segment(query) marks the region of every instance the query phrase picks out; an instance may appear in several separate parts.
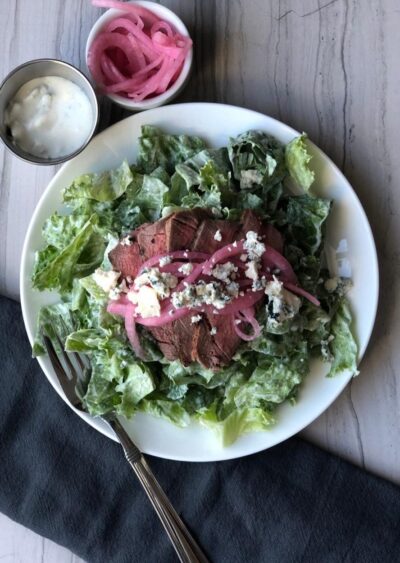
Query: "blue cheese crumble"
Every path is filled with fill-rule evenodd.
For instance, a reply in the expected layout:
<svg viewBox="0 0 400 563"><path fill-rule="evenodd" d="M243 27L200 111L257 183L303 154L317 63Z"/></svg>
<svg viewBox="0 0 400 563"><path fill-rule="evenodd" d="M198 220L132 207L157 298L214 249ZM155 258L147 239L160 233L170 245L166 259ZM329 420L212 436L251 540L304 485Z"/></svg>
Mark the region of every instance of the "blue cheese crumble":
<svg viewBox="0 0 400 563"><path fill-rule="evenodd" d="M228 281L232 273L236 273L239 269L233 263L228 261L228 262L222 264L218 264L213 268L211 272L212 276L221 281Z"/></svg>
<svg viewBox="0 0 400 563"><path fill-rule="evenodd" d="M265 244L259 240L257 233L253 231L248 231L246 234L246 239L243 245L244 249L247 251L248 257L252 260L257 260L262 256L266 249Z"/></svg>
<svg viewBox="0 0 400 563"><path fill-rule="evenodd" d="M207 283L201 279L197 284L187 284L184 290L178 292L174 292L171 299L172 305L176 308L186 307L191 308L200 307L204 305L210 305L218 309L222 309L233 300L233 296L228 294L221 283L214 281Z"/></svg>
<svg viewBox="0 0 400 563"><path fill-rule="evenodd" d="M116 287L119 278L121 274L119 272L111 270L109 271L102 270L101 268L97 268L93 274L93 279L98 286L106 293L108 293Z"/></svg>
<svg viewBox="0 0 400 563"><path fill-rule="evenodd" d="M146 285L142 285L138 291L130 291L127 295L128 300L137 305L136 312L143 318L155 317L160 316L161 308L159 300L156 292L153 288Z"/></svg>
<svg viewBox="0 0 400 563"><path fill-rule="evenodd" d="M259 277L259 273L258 271L260 267L259 260L250 260L246 265L245 276L255 282L257 281Z"/></svg>
<svg viewBox="0 0 400 563"><path fill-rule="evenodd" d="M300 309L301 301L298 297L284 288L282 283L275 278L265 285L265 293L267 297L266 311L268 315L268 319L271 325L275 325L280 324L295 317Z"/></svg>
<svg viewBox="0 0 400 563"><path fill-rule="evenodd" d="M172 259L172 257L167 255L160 258L159 262L159 266L162 267L163 267L171 263Z"/></svg>
<svg viewBox="0 0 400 563"><path fill-rule="evenodd" d="M171 290L177 286L179 280L173 274L160 272L159 268L147 268L141 275L135 278L134 283L135 288L138 289L144 286L149 286L153 288L159 298L163 299L170 296Z"/></svg>
<svg viewBox="0 0 400 563"><path fill-rule="evenodd" d="M186 276L190 274L192 272L193 268L193 264L189 262L185 264L184 264L178 268L178 271L182 273L182 274Z"/></svg>

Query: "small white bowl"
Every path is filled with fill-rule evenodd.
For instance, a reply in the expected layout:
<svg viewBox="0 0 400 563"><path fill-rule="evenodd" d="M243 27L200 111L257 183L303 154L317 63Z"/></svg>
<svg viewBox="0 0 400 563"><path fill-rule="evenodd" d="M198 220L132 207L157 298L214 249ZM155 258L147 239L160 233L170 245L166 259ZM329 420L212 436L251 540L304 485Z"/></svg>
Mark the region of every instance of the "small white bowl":
<svg viewBox="0 0 400 563"><path fill-rule="evenodd" d="M191 47L186 57L180 74L177 79L164 93L142 101L136 102L125 97L115 94L104 94L115 103L131 111L140 111L155 108L163 105L169 102L177 96L183 89L186 85L189 79L193 61L193 47ZM145 0L131 0L129 4L136 4L149 10L162 19L173 25L176 30L181 34L189 37L189 33L186 27L180 18L173 12L169 9L157 3ZM106 23L127 12L116 9L109 9L96 21L91 30L87 39L85 55L87 63L89 49L94 39ZM92 76L93 83L95 82Z"/></svg>

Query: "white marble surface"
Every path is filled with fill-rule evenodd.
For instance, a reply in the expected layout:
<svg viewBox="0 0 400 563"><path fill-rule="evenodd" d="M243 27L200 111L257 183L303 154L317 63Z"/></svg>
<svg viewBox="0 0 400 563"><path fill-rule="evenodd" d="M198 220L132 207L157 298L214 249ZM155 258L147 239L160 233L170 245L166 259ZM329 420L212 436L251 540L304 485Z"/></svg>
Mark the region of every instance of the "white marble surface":
<svg viewBox="0 0 400 563"><path fill-rule="evenodd" d="M367 212L376 238L381 270L382 289L377 323L369 349L362 363L360 377L353 381L328 411L304 431L304 437L396 483L400 483L400 418L399 375L396 370L400 362L399 342L400 236L400 161L398 157L400 122L400 34L400 5L398 0L273 0L163 0L164 4L176 11L191 28L196 49L194 77L180 101L217 101L240 105L266 113L305 131L342 168L357 192ZM101 10L91 8L89 0L1 0L0 5L1 77L18 64L34 57L57 57L71 62L84 69L84 46L89 29ZM23 239L32 211L54 170L28 165L14 158L0 147L0 292L18 298L19 261ZM24 562L60 563L79 560L69 552L0 516L0 560L5 563ZM122 118L123 111L105 104L103 108L103 125Z"/></svg>

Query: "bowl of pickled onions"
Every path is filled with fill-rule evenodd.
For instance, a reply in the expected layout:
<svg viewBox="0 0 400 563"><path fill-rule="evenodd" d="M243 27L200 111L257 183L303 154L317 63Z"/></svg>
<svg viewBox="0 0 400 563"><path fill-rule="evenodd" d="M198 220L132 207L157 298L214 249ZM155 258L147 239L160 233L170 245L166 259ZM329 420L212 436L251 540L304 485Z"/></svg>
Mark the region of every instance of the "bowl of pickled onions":
<svg viewBox="0 0 400 563"><path fill-rule="evenodd" d="M189 79L193 58L192 40L186 27L179 17L166 7L153 2L141 0L126 2L115 0L92 0L92 5L109 9L95 22L88 37L86 48L86 59L89 72L99 91L124 108L137 111L158 107L170 101L180 93Z"/></svg>

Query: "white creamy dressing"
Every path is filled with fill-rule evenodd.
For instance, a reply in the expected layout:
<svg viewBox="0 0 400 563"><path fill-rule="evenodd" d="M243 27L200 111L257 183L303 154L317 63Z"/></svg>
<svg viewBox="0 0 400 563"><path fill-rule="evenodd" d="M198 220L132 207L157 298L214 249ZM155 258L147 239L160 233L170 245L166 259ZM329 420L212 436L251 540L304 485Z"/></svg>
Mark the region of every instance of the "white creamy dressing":
<svg viewBox="0 0 400 563"><path fill-rule="evenodd" d="M93 111L89 99L80 87L73 82L64 78L56 76L47 76L30 80L19 89L8 105L5 114L5 123L10 129L13 140L21 149L34 156L46 158L56 158L66 156L74 152L84 144L90 134L93 122Z"/></svg>

